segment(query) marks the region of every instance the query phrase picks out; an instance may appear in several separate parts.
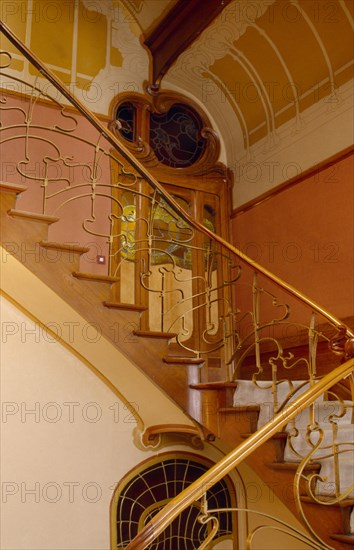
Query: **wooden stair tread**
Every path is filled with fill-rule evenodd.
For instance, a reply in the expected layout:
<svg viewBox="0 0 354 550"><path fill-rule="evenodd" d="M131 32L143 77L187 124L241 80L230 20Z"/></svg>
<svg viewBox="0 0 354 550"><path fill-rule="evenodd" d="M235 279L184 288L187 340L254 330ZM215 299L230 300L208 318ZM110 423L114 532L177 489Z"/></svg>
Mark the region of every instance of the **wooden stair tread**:
<svg viewBox="0 0 354 550"><path fill-rule="evenodd" d="M138 330L134 330L133 333L134 335L142 337L152 338L169 339L177 337L179 335L176 333L170 333L161 331L152 331Z"/></svg>
<svg viewBox="0 0 354 550"><path fill-rule="evenodd" d="M242 406L239 406L235 407L231 406L227 407L223 407L219 409L219 412L227 413L242 412L259 412L260 410L260 406L258 405L246 405Z"/></svg>
<svg viewBox="0 0 354 550"><path fill-rule="evenodd" d="M218 381L216 382L205 383L201 383L193 384L189 385L190 388L200 390L219 390L224 388L228 389L229 388L236 388L237 386L237 382L229 381Z"/></svg>
<svg viewBox="0 0 354 550"><path fill-rule="evenodd" d="M274 470L281 471L296 471L298 468L300 463L298 462L273 462L271 463L266 463L266 466ZM322 468L320 463L313 462L315 463L309 463L305 468L306 471L318 471Z"/></svg>
<svg viewBox="0 0 354 550"><path fill-rule="evenodd" d="M7 183L8 182L4 182L0 183L0 191L3 192L12 192L18 194L26 191L28 188L27 186L19 184Z"/></svg>
<svg viewBox="0 0 354 550"><path fill-rule="evenodd" d="M339 542L346 543L344 544L353 545L354 547L354 533L351 533L347 534L334 534L330 535L330 538Z"/></svg>
<svg viewBox="0 0 354 550"><path fill-rule="evenodd" d="M51 249L67 251L75 253L82 254L86 253L91 249L88 247L86 247L74 244L45 241L40 241L40 246L47 249Z"/></svg>
<svg viewBox="0 0 354 550"><path fill-rule="evenodd" d="M147 307L135 304L125 303L116 302L104 301L103 304L106 307L110 309L129 310L133 311L142 312L147 310Z"/></svg>
<svg viewBox="0 0 354 550"><path fill-rule="evenodd" d="M72 275L74 277L81 280L85 280L97 282L112 283L110 284L115 283L119 281L119 278L107 275L102 275L83 272L73 272Z"/></svg>
<svg viewBox="0 0 354 550"><path fill-rule="evenodd" d="M270 439L271 441L272 439L279 440L286 440L288 436L287 432L277 432L279 433L275 433ZM243 439L245 439L254 434L252 433L242 433L244 434L240 434Z"/></svg>
<svg viewBox="0 0 354 550"><path fill-rule="evenodd" d="M318 498L322 500L322 501L326 503L326 506L333 506L343 508L349 507L353 507L354 505L354 498L345 499L337 503L335 503L331 504L331 499L335 498L334 497L334 496L330 497L326 496L319 496ZM311 496L302 496L301 499L303 502L311 504L317 504L312 498Z"/></svg>
<svg viewBox="0 0 354 550"><path fill-rule="evenodd" d="M56 222L59 221L59 218L42 214L31 212L14 209L10 209L7 214L13 217L23 218L22 219L35 221L43 223L51 224Z"/></svg>
<svg viewBox="0 0 354 550"><path fill-rule="evenodd" d="M206 361L202 358L194 357L172 356L167 356L163 358L163 362L169 364L193 365L200 365L204 363Z"/></svg>

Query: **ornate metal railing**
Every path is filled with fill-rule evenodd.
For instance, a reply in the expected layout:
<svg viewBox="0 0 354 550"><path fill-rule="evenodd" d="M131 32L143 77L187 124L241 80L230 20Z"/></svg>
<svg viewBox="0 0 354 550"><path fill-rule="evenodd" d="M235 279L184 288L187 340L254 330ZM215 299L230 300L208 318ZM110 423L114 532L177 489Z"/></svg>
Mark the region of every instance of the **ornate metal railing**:
<svg viewBox="0 0 354 550"><path fill-rule="evenodd" d="M325 497L319 496L316 476L308 479L309 497L328 504L328 498L344 499L353 489L341 487L341 456L352 451L352 440L340 441L338 437L338 420L349 418L351 390L347 382L336 388L332 387L352 372L353 360L323 378L326 365L317 361L317 347L327 345L346 360L354 355L353 347L354 332L321 306L255 262L215 233L212 221L206 219L204 224L196 223L188 209L188 203L170 195L142 164L138 162L112 131L83 104L22 44L5 24L1 23L1 31L30 62L30 80L25 82L14 66L14 56L9 52L1 52L0 59L2 97L0 105L1 114L2 182L28 186L29 191L21 197L21 210L40 215L57 222L50 227L50 240L87 246L90 250L82 258L81 270L100 277L105 276L112 284L112 299L117 303L140 306L142 311L140 331L165 334L170 338L173 357L204 358L206 365L201 371L204 382L212 372L212 379L247 381L253 383L250 395L240 381L234 400L235 406L257 400L266 404L269 409L262 412L258 432L189 492L187 501L183 495L171 508L158 514L134 548L143 548L177 510L203 495L203 484L216 481L262 443L289 421L288 453L301 464L296 479L301 480L307 460L332 460L334 475L331 489ZM325 428L316 420L321 414L315 400L327 390L326 402L334 411L326 416ZM296 419L296 413L311 404L305 424ZM48 93L48 83L54 87L55 95ZM307 450L299 444L300 439L307 442Z"/></svg>
<svg viewBox="0 0 354 550"><path fill-rule="evenodd" d="M311 406L328 390L347 377L353 375L354 365L354 358L345 363L319 381L305 392L240 445L220 461L186 489L177 497L167 504L165 508L159 512L127 547L127 550L141 549L145 548L178 516L180 512L196 501L204 498L208 488L225 476L256 449L280 430L284 426ZM300 478L305 478L308 493L314 496L314 478L319 478L318 474L304 474L305 467L311 459L311 455L320 447L320 442L323 438L321 430L317 424L316 428L320 433L319 441L310 445L311 451L300 463L295 479L295 486ZM332 548L321 541L317 536L314 530L308 525L310 531L314 538L313 540L307 539L313 548L324 549ZM354 485L352 482L342 494L331 498L333 502L346 498L354 489ZM204 500L204 514L201 521L211 520L213 511L207 510L207 505ZM299 493L296 500L301 509L301 501ZM314 426L309 426L308 432L315 430ZM254 534L250 533L248 539L252 540ZM353 439L350 444L353 452ZM334 415L331 421L335 424ZM328 505L330 500L323 501ZM301 536L303 541L307 538Z"/></svg>

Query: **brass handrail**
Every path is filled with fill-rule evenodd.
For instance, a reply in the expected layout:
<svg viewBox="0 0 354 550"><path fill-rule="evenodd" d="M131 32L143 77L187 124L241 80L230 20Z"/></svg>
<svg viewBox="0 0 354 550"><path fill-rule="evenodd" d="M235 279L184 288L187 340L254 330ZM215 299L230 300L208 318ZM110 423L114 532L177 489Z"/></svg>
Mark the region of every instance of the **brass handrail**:
<svg viewBox="0 0 354 550"><path fill-rule="evenodd" d="M354 359L351 359L318 382L235 449L226 456L162 509L127 546L127 550L146 548L182 511L205 494L210 486L215 484L261 445L269 439L300 412L316 400L321 394L353 372L354 368ZM354 332L349 327L345 327L341 321L311 299L253 260L219 236L192 218L150 173L100 120L64 86L54 73L47 69L40 59L33 54L16 36L4 22L0 20L0 30L37 69L43 76L49 80L73 106L77 109L124 159L132 165L139 175L147 181L181 217L193 227L207 236L241 259L248 265L266 277L278 286L301 301L314 311L320 314L338 328L344 327L348 338L354 338Z"/></svg>
<svg viewBox="0 0 354 550"><path fill-rule="evenodd" d="M204 495L209 488L224 477L248 456L276 433L303 410L311 405L317 398L334 385L351 374L354 370L354 359L350 359L342 365L333 370L300 396L271 420L232 451L195 481L170 502L150 520L150 521L127 546L125 550L142 550L152 543L181 512Z"/></svg>
<svg viewBox="0 0 354 550"><path fill-rule="evenodd" d="M44 63L34 54L29 49L4 22L0 20L0 30L39 71L45 77L52 83L71 104L75 106L80 113L90 121L90 122L115 149L117 149L124 159L130 163L139 174L143 178L155 189L161 194L166 202L178 212L179 216L189 223L196 229L200 231L240 258L247 264L265 276L279 287L283 289L300 300L329 321L337 328L344 327L348 338L354 338L354 332L340 320L314 301L270 271L259 264L235 247L191 217L174 199L152 175L99 119L78 99L65 87L52 71L45 67Z"/></svg>

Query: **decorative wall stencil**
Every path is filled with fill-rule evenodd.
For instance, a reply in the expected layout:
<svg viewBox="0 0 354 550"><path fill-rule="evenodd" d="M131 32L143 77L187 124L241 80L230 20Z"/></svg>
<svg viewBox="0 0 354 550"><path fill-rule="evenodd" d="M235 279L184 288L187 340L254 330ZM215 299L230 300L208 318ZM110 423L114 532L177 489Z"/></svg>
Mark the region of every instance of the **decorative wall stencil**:
<svg viewBox="0 0 354 550"><path fill-rule="evenodd" d="M62 3L58 2L45 3L29 0L21 0L22 8L10 10L3 9L4 22L16 30L29 48L74 92L76 96L96 113L107 114L111 100L120 92L129 90L142 91L144 80L148 79L149 63L148 55L139 41L141 30L122 2L113 0L103 0L97 1L77 0ZM14 52L11 44L9 50L14 56L15 61L10 68L11 75L33 82L35 77L42 81L41 77L36 76L21 54ZM15 91L29 93L19 86ZM47 88L47 92L55 92Z"/></svg>
<svg viewBox="0 0 354 550"><path fill-rule="evenodd" d="M115 0L115 3L122 3L130 13L133 20L136 20L141 30L145 34L153 26L155 26L156 21L161 19L178 0Z"/></svg>
<svg viewBox="0 0 354 550"><path fill-rule="evenodd" d="M351 85L353 74L353 14L348 0L330 3L301 0L277 0L269 2L232 1L187 50L183 52L164 78L164 85L184 90L198 99L203 104L215 121L218 131L224 138L227 162L234 172L236 183L234 201L235 206L243 205L287 180L287 164L292 163L298 167L297 175L322 160L316 153L320 142L328 158L352 144L349 126L344 123L344 110L348 110L348 119L352 118L353 90ZM344 137L341 144L333 142L333 124L337 124L335 132ZM307 146L303 147L299 142L306 137ZM268 165L275 167L272 173L267 172ZM310 144L315 142L318 147L312 148ZM346 108L341 106L346 100Z"/></svg>

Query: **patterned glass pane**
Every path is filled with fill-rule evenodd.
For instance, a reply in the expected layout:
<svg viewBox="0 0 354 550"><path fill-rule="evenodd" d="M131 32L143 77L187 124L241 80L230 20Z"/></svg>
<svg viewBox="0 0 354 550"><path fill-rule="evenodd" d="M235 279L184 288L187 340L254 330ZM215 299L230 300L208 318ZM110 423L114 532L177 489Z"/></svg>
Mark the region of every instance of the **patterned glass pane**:
<svg viewBox="0 0 354 550"><path fill-rule="evenodd" d="M196 112L188 106L180 104L174 104L166 114L158 114L152 113L150 116L150 144L160 162L168 166L175 168L181 168L190 166L200 158L205 148L205 139L201 138L202 122Z"/></svg>

